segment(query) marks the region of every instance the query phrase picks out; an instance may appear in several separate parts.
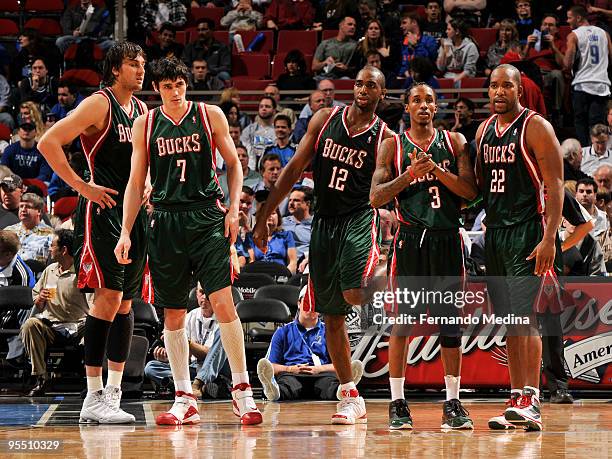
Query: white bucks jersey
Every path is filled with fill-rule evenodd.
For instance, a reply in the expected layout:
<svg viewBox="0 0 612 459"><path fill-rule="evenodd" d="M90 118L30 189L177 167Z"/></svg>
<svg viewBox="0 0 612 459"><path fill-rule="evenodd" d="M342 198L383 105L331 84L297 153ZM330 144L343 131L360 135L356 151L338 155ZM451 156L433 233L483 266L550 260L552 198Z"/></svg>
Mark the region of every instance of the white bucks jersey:
<svg viewBox="0 0 612 459"><path fill-rule="evenodd" d="M591 25L579 27L572 32L576 34L578 40L576 56L574 64L574 77L572 81L572 85L574 89L600 96L606 96L610 94L610 82L608 76L609 55L607 35L601 28Z"/></svg>

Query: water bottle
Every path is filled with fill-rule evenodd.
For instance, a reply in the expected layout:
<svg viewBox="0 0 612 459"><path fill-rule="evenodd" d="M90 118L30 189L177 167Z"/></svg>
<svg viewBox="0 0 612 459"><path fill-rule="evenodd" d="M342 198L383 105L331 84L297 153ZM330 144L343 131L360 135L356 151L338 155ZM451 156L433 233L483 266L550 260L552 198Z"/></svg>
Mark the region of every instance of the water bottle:
<svg viewBox="0 0 612 459"><path fill-rule="evenodd" d="M233 38L234 42L239 53L245 52L245 49L244 44L242 38L240 34L235 34Z"/></svg>
<svg viewBox="0 0 612 459"><path fill-rule="evenodd" d="M263 32L259 32L253 39L249 44L247 48L246 49L247 52L251 52L255 50L264 39L264 37L265 37Z"/></svg>

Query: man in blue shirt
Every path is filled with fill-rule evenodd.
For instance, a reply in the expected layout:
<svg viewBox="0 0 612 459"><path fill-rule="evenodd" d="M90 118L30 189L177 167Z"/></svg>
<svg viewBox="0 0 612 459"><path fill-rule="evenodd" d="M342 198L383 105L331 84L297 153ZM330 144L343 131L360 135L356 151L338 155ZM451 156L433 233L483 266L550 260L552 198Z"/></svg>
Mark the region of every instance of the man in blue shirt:
<svg viewBox="0 0 612 459"><path fill-rule="evenodd" d="M58 103L53 106L50 112L55 115L57 120L60 120L66 117L68 113L77 107L84 99L82 95L78 93L77 89L73 84L64 82L65 83L60 82L58 86Z"/></svg>
<svg viewBox="0 0 612 459"><path fill-rule="evenodd" d="M36 133L34 124L29 122L22 122L18 131L19 141L7 146L0 158L0 164L5 165L10 168L13 173L24 179L35 178L47 183L51 180L52 171L47 162L39 151L35 139Z"/></svg>
<svg viewBox="0 0 612 459"><path fill-rule="evenodd" d="M415 12L408 12L403 15L401 23L401 28L404 35L401 47L401 62L397 77L401 78L410 76L408 72L410 66L410 62L416 57L424 57L429 59L433 62L436 61L438 53L438 43L436 39L431 36L421 34L420 18Z"/></svg>
<svg viewBox="0 0 612 459"><path fill-rule="evenodd" d="M291 141L292 129L291 119L286 114L277 114L274 119L274 127L276 139L275 145L267 146L264 152L264 155L271 153L277 154L281 160L281 167L285 167L286 165L295 153L297 147L298 146Z"/></svg>
<svg viewBox="0 0 612 459"><path fill-rule="evenodd" d="M326 400L336 399L339 382L326 347L325 330L325 325L320 321L316 312L307 312L302 309L303 299L307 290L304 286L299 295L299 310L298 317L292 322L276 330L272 338L267 357L260 360L257 367L258 376L263 386L266 397L272 401L311 398ZM363 373L363 366L360 361L352 361L353 380L358 383Z"/></svg>
<svg viewBox="0 0 612 459"><path fill-rule="evenodd" d="M289 216L283 218L282 225L284 230L293 232L298 261L307 255L311 236L312 224L313 217L310 212L310 207L313 200L313 193L311 188L305 187L297 187L291 193L289 197L288 206Z"/></svg>

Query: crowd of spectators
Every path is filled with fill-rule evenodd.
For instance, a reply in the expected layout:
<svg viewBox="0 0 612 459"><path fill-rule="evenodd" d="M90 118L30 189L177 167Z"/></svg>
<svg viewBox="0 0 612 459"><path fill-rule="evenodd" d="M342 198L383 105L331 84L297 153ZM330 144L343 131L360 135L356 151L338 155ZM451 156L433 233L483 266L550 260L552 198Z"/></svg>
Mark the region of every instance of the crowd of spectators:
<svg viewBox="0 0 612 459"><path fill-rule="evenodd" d="M227 118L243 171L244 185L240 199L240 233L236 245L241 265L257 262L278 263L297 275L306 270L313 213L313 184L308 171L269 219L270 238L266 254L253 245L251 235L258 202L262 202L294 154L312 116L322 108L345 105L336 96L337 80L352 79L365 64L377 67L385 74L387 88L407 88L415 81L425 81L438 90L441 78L450 79L456 89L472 77L487 77L497 64L512 63L522 71L524 90L520 102L550 118L562 142L565 182L569 195L585 209L585 219L594 223L588 236L564 256L566 274L603 275L612 269L612 107L609 81L598 81L590 85L573 79L575 35L560 34L566 23L573 29L590 23L609 33L610 10L590 6L586 12L521 0L501 6L487 1L415 1L418 7L403 8L394 0L352 2L345 0L314 2L308 0L212 1L200 5L226 8L219 23L207 17L192 21L189 10L198 3L175 0L151 0L140 3L129 23L128 36L144 46L149 63L168 56L178 56L191 68L190 91L215 91L189 98L219 104ZM54 122L68 116L90 91L61 76L70 66L61 56L71 48L90 50L93 43L104 52L113 42L113 14L99 2L82 1L66 9L61 19L62 35L47 43L36 30L22 30L15 51L1 46L0 52L0 93L0 122L10 134L0 146L0 285L34 285L35 277L72 275L68 263L72 248L65 228L71 228L71 211L59 214L54 204L77 195L51 170L37 148L37 141ZM295 48L284 55L282 74L263 89L253 117L248 113L232 78L232 55L237 53L233 36L250 30L335 30L331 38L320 40L312 57ZM462 133L471 144L474 159L476 130L489 105L470 96L440 95L440 106L451 109L436 119L435 126ZM192 353L197 390L214 387L223 371L223 360L214 349L219 342L211 324L211 335L194 337ZM40 350L32 351L32 332L51 342L60 335L44 321L29 319L21 336L40 389L46 386L45 368L40 362ZM380 104L378 113L393 129L407 129L402 102L391 99ZM466 229L474 231L474 274L482 274L479 258L483 216L478 207L468 210ZM158 349L146 372L161 387L168 373L162 351ZM83 175L86 166L79 142L64 147L67 156L76 172ZM497 39L485 50L475 37L474 28L496 27ZM48 304L41 314L62 314L49 305L44 281L34 289L35 305ZM381 218L388 246L397 226L393 213L383 208ZM194 321L212 320L200 290ZM227 200L227 182L222 159L216 154L220 185ZM177 33L196 27L185 44L177 42ZM575 227L566 220L560 233L564 239L572 235ZM212 32L229 29L229 42L219 41ZM214 362L215 371L204 374L200 371L207 359ZM287 91L310 90L309 95L292 97ZM29 270L28 264L43 264L38 273ZM79 299L79 311L86 311L86 299ZM78 324L82 316L70 318ZM55 298L71 298L69 293Z"/></svg>

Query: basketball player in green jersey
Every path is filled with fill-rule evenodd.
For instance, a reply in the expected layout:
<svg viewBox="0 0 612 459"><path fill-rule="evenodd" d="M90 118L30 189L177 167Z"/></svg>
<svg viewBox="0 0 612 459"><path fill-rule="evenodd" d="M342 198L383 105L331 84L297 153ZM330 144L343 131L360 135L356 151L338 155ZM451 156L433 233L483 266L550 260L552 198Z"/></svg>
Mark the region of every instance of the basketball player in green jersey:
<svg viewBox="0 0 612 459"><path fill-rule="evenodd" d="M260 424L262 417L254 402L247 370L242 326L233 302L231 288L234 272L230 257L230 246L237 237L239 199L243 179L241 167L225 116L218 107L189 101L185 98L190 73L183 63L173 57L156 62L153 78L154 89L160 93L163 105L136 120L134 124L132 168L126 194L121 237L115 249L115 255L120 263L129 265L130 235L137 213L148 169L151 177L153 213L150 225L148 251L156 306L164 308L164 341L176 389L175 402L169 411L156 417L156 423L162 425L196 424L200 421L196 399L192 393L189 369L189 346L184 329L190 284L193 278L200 282L211 303L219 324L222 342L230 364L234 386L232 390L233 410L243 424ZM227 167L230 208L226 210L221 204L223 195L216 176L215 147L221 154Z"/></svg>
<svg viewBox="0 0 612 459"><path fill-rule="evenodd" d="M315 208L309 255L310 278L307 305L325 315L327 346L341 385L341 400L331 421L336 424L367 423L365 403L352 380L349 342L345 325L345 316L352 306L367 303L368 297L363 288L373 273L378 261L378 215L369 202L369 189L379 146L382 140L392 136L392 132L374 113L378 103L386 95L385 79L380 70L368 65L357 74L354 89L354 101L349 107L322 109L315 114L294 156L284 169L259 213L254 231L254 242L264 251L268 238L266 220L291 189L309 163L313 161Z"/></svg>
<svg viewBox="0 0 612 459"><path fill-rule="evenodd" d="M441 281L453 277L451 290L459 288L456 284L464 272L462 239L459 232L461 200L473 200L478 193L465 137L459 133L435 130L432 122L437 110L435 90L423 83L418 83L406 92L407 110L410 115L410 128L402 134L386 140L382 143L372 184L370 197L373 207L379 207L394 198L400 227L395 237L393 253L388 269L391 286L417 291L424 287L436 292L443 288ZM440 343L447 395L443 407L442 429L473 429L473 423L459 400L461 360L461 331L459 325L440 325ZM389 407L389 429L412 429L412 419L404 394L404 378L409 340L404 326L394 325L389 341L389 369L392 401ZM415 310L413 305L394 303L391 312L418 317L428 306L430 315L457 316L456 306L421 304Z"/></svg>
<svg viewBox="0 0 612 459"><path fill-rule="evenodd" d="M539 395L542 344L536 317L539 295L545 281L556 283L556 262L560 261L560 246L557 233L561 220L563 197L563 175L562 156L559 143L549 122L536 113L520 105L519 100L522 91L520 71L510 65L500 65L492 72L488 92L494 114L479 126L477 133L477 177L482 191L486 215L485 259L489 293L497 316L512 314L528 319L528 324L507 326L507 351L512 393L509 405L504 414L490 419L489 426L493 429L513 428L517 425L533 430L542 430ZM546 204L544 208L544 190L546 190Z"/></svg>
<svg viewBox="0 0 612 459"><path fill-rule="evenodd" d="M75 240L76 244L75 267L78 273L78 287L95 290L94 304L86 319L84 336L87 392L80 415L81 422L116 423L134 422L134 416L119 409L121 393L120 388L123 370L129 352L133 330L132 298L140 294L146 257L146 215L143 209L133 234L135 242L131 254L135 261L134 266L127 268L117 263L112 251L120 235L123 196L128 179L132 151L131 132L133 121L147 111L145 104L133 96L133 92L141 90L144 76L145 56L140 46L127 42L120 42L110 48L105 58L103 81L106 87L87 98L68 116L54 125L41 139L39 149L57 174L81 195L75 221ZM70 167L61 146L69 144L79 135L88 164L84 182ZM102 366L105 353L108 359L108 385L103 389Z"/></svg>

